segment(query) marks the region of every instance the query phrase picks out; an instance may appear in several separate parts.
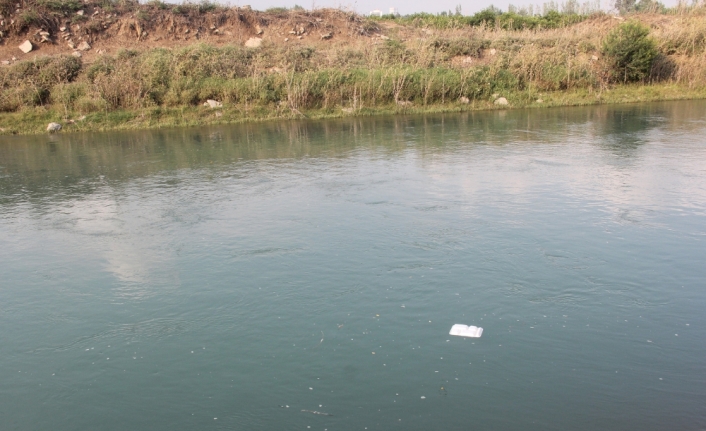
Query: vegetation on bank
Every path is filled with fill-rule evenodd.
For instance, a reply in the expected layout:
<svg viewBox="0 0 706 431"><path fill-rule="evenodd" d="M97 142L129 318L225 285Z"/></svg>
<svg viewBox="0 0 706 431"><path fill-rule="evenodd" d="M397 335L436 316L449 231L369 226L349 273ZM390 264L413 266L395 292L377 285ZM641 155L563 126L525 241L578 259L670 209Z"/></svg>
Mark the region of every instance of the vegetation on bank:
<svg viewBox="0 0 706 431"><path fill-rule="evenodd" d="M0 68L0 133L40 132L39 123L85 118L84 123L75 122L74 129L152 127L275 118L327 117L392 112L445 111L494 108L497 100L505 97L510 107L547 106L703 97L706 84L706 7L691 9L674 19L657 21L653 15L633 14L622 20L603 14L588 16L554 11L536 18L544 23L520 28L502 24L505 14L495 13L496 21L485 20L460 28L419 23L427 16L392 17L396 26L385 29L382 36L366 37L357 43L280 45L265 40L260 48L252 49L237 45L196 44L183 47L117 51L114 55L100 55L90 63L69 55L35 58ZM72 0L37 0L59 11L69 8ZM223 103L224 109L212 109L201 106L209 98ZM379 29L387 25L385 18L366 23ZM561 18L555 26L546 24L555 14ZM306 12L288 10L271 12L286 14ZM144 7L159 7L156 2Z"/></svg>

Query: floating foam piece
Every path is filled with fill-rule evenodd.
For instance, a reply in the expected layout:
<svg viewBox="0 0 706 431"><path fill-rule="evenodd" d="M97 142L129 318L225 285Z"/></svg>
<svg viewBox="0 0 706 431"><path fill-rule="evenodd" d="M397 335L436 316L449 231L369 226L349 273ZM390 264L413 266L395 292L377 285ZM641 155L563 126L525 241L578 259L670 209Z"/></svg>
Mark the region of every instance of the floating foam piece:
<svg viewBox="0 0 706 431"><path fill-rule="evenodd" d="M483 328L474 326L468 326L461 324L454 324L451 329L449 333L451 335L465 337L480 338L483 332Z"/></svg>

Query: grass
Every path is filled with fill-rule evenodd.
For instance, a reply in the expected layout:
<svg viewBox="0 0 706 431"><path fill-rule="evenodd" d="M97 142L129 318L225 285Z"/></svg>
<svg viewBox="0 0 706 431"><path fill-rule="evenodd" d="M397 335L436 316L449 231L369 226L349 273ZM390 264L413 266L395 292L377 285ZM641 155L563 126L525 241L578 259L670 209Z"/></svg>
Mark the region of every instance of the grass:
<svg viewBox="0 0 706 431"><path fill-rule="evenodd" d="M383 104L349 111L338 108L321 108L298 111L270 109L261 107L225 106L221 111L199 106L161 107L150 107L134 110L97 111L88 114L84 119L69 123L65 123L66 113L52 106L31 109L0 115L0 134L35 134L44 133L48 122L57 121L64 123L63 132L76 132L167 128L297 119L326 119L350 116L367 116L393 114L447 113L497 109L504 109L487 100L480 100L467 105L456 101L424 105L399 106L393 103ZM552 107L579 106L706 98L706 88L693 89L676 83L648 85L621 85L599 94L583 89L541 93L542 103L530 99L519 93L507 94L512 109L540 109Z"/></svg>

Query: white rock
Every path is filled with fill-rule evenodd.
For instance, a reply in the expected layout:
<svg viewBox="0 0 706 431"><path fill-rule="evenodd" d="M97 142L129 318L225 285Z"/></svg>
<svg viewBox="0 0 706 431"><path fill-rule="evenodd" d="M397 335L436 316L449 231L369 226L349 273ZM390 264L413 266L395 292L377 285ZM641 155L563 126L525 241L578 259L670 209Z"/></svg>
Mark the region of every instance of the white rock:
<svg viewBox="0 0 706 431"><path fill-rule="evenodd" d="M469 326L461 324L454 324L451 329L449 333L450 335L475 338L480 338L483 332L483 328L474 326Z"/></svg>
<svg viewBox="0 0 706 431"><path fill-rule="evenodd" d="M9 65L10 63L10 61L6 60L4 60L0 63L3 65Z"/></svg>
<svg viewBox="0 0 706 431"><path fill-rule="evenodd" d="M459 102L463 104L468 104L470 103L470 99L467 97L463 96L459 98Z"/></svg>
<svg viewBox="0 0 706 431"><path fill-rule="evenodd" d="M72 56L79 58L83 57L82 56L82 53L79 51L74 51L73 53L72 51Z"/></svg>
<svg viewBox="0 0 706 431"><path fill-rule="evenodd" d="M32 51L33 47L32 43L28 40L27 40L20 45L19 44L19 48L24 54L28 53Z"/></svg>
<svg viewBox="0 0 706 431"><path fill-rule="evenodd" d="M219 102L215 100L209 99L204 104L204 105L213 109L222 108L223 105L222 102Z"/></svg>
<svg viewBox="0 0 706 431"><path fill-rule="evenodd" d="M501 106L505 106L509 104L508 100L504 97L500 97L494 101L494 104Z"/></svg>
<svg viewBox="0 0 706 431"><path fill-rule="evenodd" d="M85 10L80 10L76 12L76 16L77 15L83 16L85 12L83 11Z"/></svg>
<svg viewBox="0 0 706 431"><path fill-rule="evenodd" d="M91 48L90 44L85 41L83 41L78 45L77 49L83 51L87 51L91 49Z"/></svg>
<svg viewBox="0 0 706 431"><path fill-rule="evenodd" d="M250 48L259 48L262 44L262 38L250 38L245 42L244 46Z"/></svg>
<svg viewBox="0 0 706 431"><path fill-rule="evenodd" d="M496 49L492 48L489 52L491 56L492 56L496 55L497 51Z"/></svg>
<svg viewBox="0 0 706 431"><path fill-rule="evenodd" d="M539 98L541 99L537 99L536 102L537 103L542 103L544 102L543 99Z"/></svg>
<svg viewBox="0 0 706 431"><path fill-rule="evenodd" d="M53 123L49 123L46 130L51 133L57 132L57 131L61 130L62 127L61 124L52 122Z"/></svg>
<svg viewBox="0 0 706 431"><path fill-rule="evenodd" d="M598 56L594 55L592 55L591 58L592 61L597 61L599 59Z"/></svg>

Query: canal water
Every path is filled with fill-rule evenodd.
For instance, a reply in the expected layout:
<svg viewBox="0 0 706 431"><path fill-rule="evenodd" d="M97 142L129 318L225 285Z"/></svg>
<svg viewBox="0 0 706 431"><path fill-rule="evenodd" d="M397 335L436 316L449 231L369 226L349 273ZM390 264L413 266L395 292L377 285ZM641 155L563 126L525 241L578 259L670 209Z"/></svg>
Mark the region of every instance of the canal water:
<svg viewBox="0 0 706 431"><path fill-rule="evenodd" d="M297 430L704 430L706 419L706 101L630 105L273 123L150 131L0 138L0 416L3 430L65 431ZM453 323L484 327L482 338L461 338L448 335Z"/></svg>

